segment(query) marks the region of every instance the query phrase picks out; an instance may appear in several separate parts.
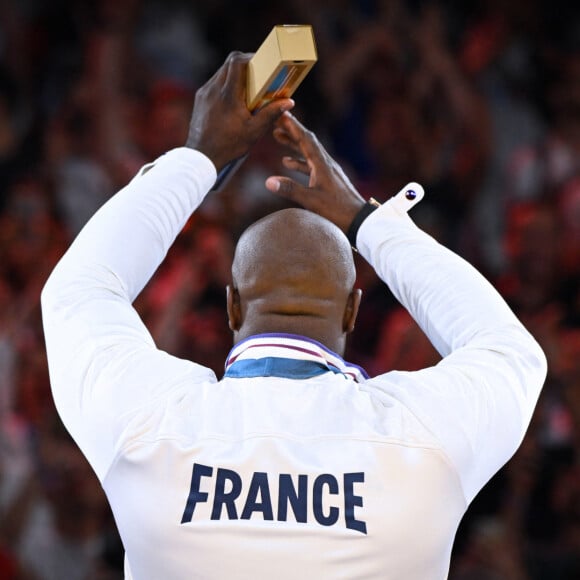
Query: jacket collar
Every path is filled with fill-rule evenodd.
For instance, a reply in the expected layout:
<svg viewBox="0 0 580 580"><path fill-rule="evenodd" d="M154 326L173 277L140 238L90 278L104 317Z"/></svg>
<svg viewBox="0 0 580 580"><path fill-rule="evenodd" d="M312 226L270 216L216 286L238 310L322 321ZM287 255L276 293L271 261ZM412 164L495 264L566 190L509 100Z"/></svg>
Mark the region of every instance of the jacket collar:
<svg viewBox="0 0 580 580"><path fill-rule="evenodd" d="M299 335L278 333L270 333L251 336L235 345L227 358L225 368L225 376L239 378L244 377L275 376L294 379L304 379L328 372L340 374L357 382L362 382L369 377L364 369L354 364L346 362L340 356L316 341Z"/></svg>

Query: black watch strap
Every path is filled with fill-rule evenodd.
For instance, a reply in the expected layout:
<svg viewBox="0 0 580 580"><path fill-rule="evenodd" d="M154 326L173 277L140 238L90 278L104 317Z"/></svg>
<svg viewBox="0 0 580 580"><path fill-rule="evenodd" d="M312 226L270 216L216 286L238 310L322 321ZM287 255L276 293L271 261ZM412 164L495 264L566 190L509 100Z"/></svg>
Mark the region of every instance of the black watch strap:
<svg viewBox="0 0 580 580"><path fill-rule="evenodd" d="M360 210L354 218L349 227L346 234L349 241L353 249L357 251L356 244L356 240L359 228L367 217L374 211L379 208L381 204L371 197Z"/></svg>

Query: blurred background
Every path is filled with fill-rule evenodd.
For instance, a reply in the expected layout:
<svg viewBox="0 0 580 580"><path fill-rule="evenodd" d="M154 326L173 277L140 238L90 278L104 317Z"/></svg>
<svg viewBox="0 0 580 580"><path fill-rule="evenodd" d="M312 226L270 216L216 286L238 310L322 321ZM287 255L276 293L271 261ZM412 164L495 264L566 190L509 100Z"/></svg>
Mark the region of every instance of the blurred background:
<svg viewBox="0 0 580 580"><path fill-rule="evenodd" d="M549 362L549 376L527 436L520 450L473 502L459 529L450 574L452 580L580 579L580 12L578 3L555 0L444 0L263 0L195 2L188 0L0 0L0 579L101 580L122 578L122 547L99 483L60 423L51 400L39 306L39 291L57 260L90 215L148 161L185 142L194 94L233 49L254 52L275 23L312 23L320 59L295 95L297 116L315 131L363 194L384 201L413 179L423 184L429 196L413 211L413 218L432 235L475 264L495 285L545 349ZM255 219L284 205L265 190L264 177L281 172L280 151L270 137L263 139L223 192L207 197L136 304L161 348L212 367L220 377L231 340L225 317L224 290L236 237ZM374 374L392 369L415 370L440 360L423 335L368 266L359 261L359 285L364 291L360 319L346 357Z"/></svg>

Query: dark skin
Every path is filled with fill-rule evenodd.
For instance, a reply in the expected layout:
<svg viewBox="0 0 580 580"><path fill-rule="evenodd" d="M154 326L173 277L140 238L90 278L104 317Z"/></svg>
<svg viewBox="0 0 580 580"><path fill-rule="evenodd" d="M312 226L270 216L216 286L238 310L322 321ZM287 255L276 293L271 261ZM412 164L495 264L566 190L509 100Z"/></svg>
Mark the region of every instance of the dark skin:
<svg viewBox="0 0 580 580"><path fill-rule="evenodd" d="M245 105L246 68L251 55L233 52L221 68L197 93L186 145L200 151L212 160L218 171L231 161L245 155L256 141L268 130L272 130L276 140L291 151L293 155L282 158L285 168L303 173L310 178L307 187L285 176L270 176L265 183L268 189L301 205L304 209L285 210L266 217L249 228L239 240L232 270L232 283L228 288L228 316L235 343L251 335L273 332L298 334L317 340L338 354L343 354L347 334L353 330L362 292L354 288L355 274L350 245L344 234L365 202L338 165L326 151L315 136L287 112L294 105L291 99L276 100L252 115Z"/></svg>
<svg viewBox="0 0 580 580"><path fill-rule="evenodd" d="M283 164L288 169L300 172L309 177L308 186L304 186L285 176L271 176L266 181L266 187L271 191L285 197L332 222L345 234L353 220L365 203L364 199L354 187L338 163L331 157L318 140L314 133L308 130L290 113L284 113L277 121L274 131L274 136L279 143L287 147L292 151L292 155L283 158Z"/></svg>
<svg viewBox="0 0 580 580"><path fill-rule="evenodd" d="M294 102L290 99L280 99L270 103L254 113L250 112L246 105L246 75L247 65L252 55L239 52L232 52L214 76L197 91L186 146L202 152L214 163L218 172L230 162L248 153L253 144L268 131L272 129L273 123L284 112L293 108Z"/></svg>
<svg viewBox="0 0 580 580"><path fill-rule="evenodd" d="M356 278L350 243L336 225L304 209L288 209L271 214L248 228L238 242L232 268L233 283L228 288L228 312L230 328L234 331L234 343L256 334L274 332L298 334L317 340L335 352L343 355L347 334L353 330L361 296L360 290L352 289Z"/></svg>

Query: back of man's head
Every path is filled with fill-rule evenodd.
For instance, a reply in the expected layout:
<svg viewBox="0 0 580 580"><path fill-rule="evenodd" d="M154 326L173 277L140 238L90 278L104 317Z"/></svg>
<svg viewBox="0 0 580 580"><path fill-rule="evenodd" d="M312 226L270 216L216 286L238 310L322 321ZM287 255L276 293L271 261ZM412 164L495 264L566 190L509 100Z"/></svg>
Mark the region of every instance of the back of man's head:
<svg viewBox="0 0 580 580"><path fill-rule="evenodd" d="M237 245L232 270L233 285L228 302L230 325L235 332L236 342L253 334L268 332L287 332L304 335L317 340L338 351L343 351L345 333L350 330L354 320L350 321L353 308L355 317L359 300L352 297L356 274L350 245L346 237L334 224L315 214L302 209L287 209L270 214L249 227L242 235Z"/></svg>

